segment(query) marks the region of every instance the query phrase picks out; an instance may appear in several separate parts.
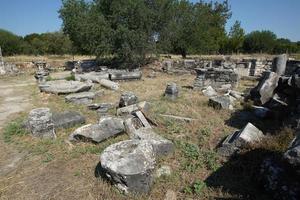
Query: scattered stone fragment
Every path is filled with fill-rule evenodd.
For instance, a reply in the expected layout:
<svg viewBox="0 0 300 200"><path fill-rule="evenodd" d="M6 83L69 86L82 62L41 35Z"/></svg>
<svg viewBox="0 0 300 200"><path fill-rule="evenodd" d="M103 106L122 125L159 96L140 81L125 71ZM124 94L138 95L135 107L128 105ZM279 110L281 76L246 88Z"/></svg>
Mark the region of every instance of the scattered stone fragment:
<svg viewBox="0 0 300 200"><path fill-rule="evenodd" d="M54 138L56 137L55 133L54 124L52 118L52 113L51 113L49 108L36 108L38 109L31 110L28 117L27 125L27 129L31 132L34 137L47 138Z"/></svg>
<svg viewBox="0 0 300 200"><path fill-rule="evenodd" d="M110 109L114 107L114 104L110 103L98 103L100 104L95 103L97 104L92 104L88 105L88 108L91 110L106 109Z"/></svg>
<svg viewBox="0 0 300 200"><path fill-rule="evenodd" d="M82 92L91 90L92 84L89 83L85 83L77 81L55 80L57 81L49 81L45 83L39 85L41 92L51 93L58 94L66 94Z"/></svg>
<svg viewBox="0 0 300 200"><path fill-rule="evenodd" d="M299 168L300 166L300 136L298 135L291 143L288 149L285 153L284 156L287 161L293 166Z"/></svg>
<svg viewBox="0 0 300 200"><path fill-rule="evenodd" d="M223 156L230 156L236 153L247 144L251 144L260 141L264 136L262 132L249 122L241 131L237 131L234 133L230 135L222 142L221 146L218 150L219 153Z"/></svg>
<svg viewBox="0 0 300 200"><path fill-rule="evenodd" d="M272 71L276 73L280 76L284 75L286 70L286 66L288 58L286 54L281 54L283 55L280 55L274 58L273 62Z"/></svg>
<svg viewBox="0 0 300 200"><path fill-rule="evenodd" d="M215 97L211 97L209 100L209 101L208 105L211 106L216 109L231 109L232 106L231 103L229 96L217 96Z"/></svg>
<svg viewBox="0 0 300 200"><path fill-rule="evenodd" d="M54 113L52 117L54 124L55 128L69 128L73 127L77 125L84 124L86 121L85 117L79 113L75 111L64 111L66 112L58 113Z"/></svg>
<svg viewBox="0 0 300 200"><path fill-rule="evenodd" d="M117 114L118 116L123 115L127 115L138 110L140 110L144 112L148 112L149 108L150 108L150 104L148 102L144 101L142 102L141 102L137 104L129 105L131 106L124 107L117 109Z"/></svg>
<svg viewBox="0 0 300 200"><path fill-rule="evenodd" d="M172 100L176 100L176 99L178 96L179 91L177 86L176 83L168 83L165 91L164 96L167 97Z"/></svg>
<svg viewBox="0 0 300 200"><path fill-rule="evenodd" d="M170 176L171 174L171 167L166 165L165 165L163 166L162 166L156 170L155 175L156 179L157 178L164 176Z"/></svg>
<svg viewBox="0 0 300 200"><path fill-rule="evenodd" d="M95 125L89 124L84 126L77 129L70 135L69 140L72 141L77 141L81 140L85 141L92 141L98 143L103 141L111 137L113 137L120 134L125 132L124 123L123 125L123 120L119 118L108 117L104 117L104 118L100 120L99 124L93 124Z"/></svg>
<svg viewBox="0 0 300 200"><path fill-rule="evenodd" d="M145 193L149 192L153 181L153 173L156 163L154 150L151 143L146 140L127 140L111 145L105 149L102 153L100 157L101 166L104 173L107 178L118 188L126 193L130 192L139 193Z"/></svg>
<svg viewBox="0 0 300 200"><path fill-rule="evenodd" d="M118 90L119 88L119 84L109 80L103 79L102 78L99 82L99 84L106 88L113 90Z"/></svg>
<svg viewBox="0 0 300 200"><path fill-rule="evenodd" d="M127 92L122 93L121 97L120 98L119 104L119 108L125 107L138 103L138 97L132 92L127 91Z"/></svg>
<svg viewBox="0 0 300 200"><path fill-rule="evenodd" d="M270 100L273 96L274 95L274 91L278 85L279 77L275 72L266 72L263 78L255 88L251 90L251 98L258 104L264 104Z"/></svg>
<svg viewBox="0 0 300 200"><path fill-rule="evenodd" d="M65 97L66 102L69 102L77 104L82 104L86 105L92 103L92 102L95 97L95 93L91 92L83 92L79 93L71 94Z"/></svg>
<svg viewBox="0 0 300 200"><path fill-rule="evenodd" d="M202 90L203 95L207 97L211 97L216 96L219 94L210 86L209 85L206 89Z"/></svg>

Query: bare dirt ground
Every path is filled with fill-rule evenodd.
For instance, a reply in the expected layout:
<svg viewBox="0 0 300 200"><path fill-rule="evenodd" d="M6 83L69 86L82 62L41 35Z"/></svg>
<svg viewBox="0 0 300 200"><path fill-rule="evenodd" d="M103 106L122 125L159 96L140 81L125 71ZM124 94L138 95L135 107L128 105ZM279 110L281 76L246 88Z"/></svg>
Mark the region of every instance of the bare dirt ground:
<svg viewBox="0 0 300 200"><path fill-rule="evenodd" d="M30 94L25 88L31 85L35 84L34 79L26 80L11 80L7 81L7 79L0 79L0 131L7 122L8 122L11 116L17 113L24 111L32 106L30 102L31 101ZM11 147L7 145L0 139L0 178L8 174L17 168L21 161L22 161L26 154L25 152L19 152Z"/></svg>

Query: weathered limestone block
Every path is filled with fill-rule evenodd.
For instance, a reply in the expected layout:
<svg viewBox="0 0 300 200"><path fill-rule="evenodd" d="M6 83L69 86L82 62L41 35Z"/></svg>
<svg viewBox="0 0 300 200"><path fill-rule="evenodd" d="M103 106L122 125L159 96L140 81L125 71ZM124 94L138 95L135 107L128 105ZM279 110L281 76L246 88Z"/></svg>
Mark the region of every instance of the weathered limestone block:
<svg viewBox="0 0 300 200"><path fill-rule="evenodd" d="M107 79L108 81L109 77L109 73L107 72L88 72L90 73L79 74L75 74L75 79L79 81L87 81L89 80L95 83L100 83L98 82L102 79Z"/></svg>
<svg viewBox="0 0 300 200"><path fill-rule="evenodd" d="M36 108L38 109L31 110L28 117L27 125L27 129L31 132L34 137L47 138L54 138L56 137L55 133L54 124L52 118L52 113L51 113L49 108Z"/></svg>
<svg viewBox="0 0 300 200"><path fill-rule="evenodd" d="M85 83L77 81L55 80L57 81L49 81L45 83L39 85L41 92L51 93L58 94L66 94L82 92L91 90L92 84L89 83Z"/></svg>
<svg viewBox="0 0 300 200"><path fill-rule="evenodd" d="M173 65L172 61L168 60L162 62L162 67L163 71L167 71L171 70Z"/></svg>
<svg viewBox="0 0 300 200"><path fill-rule="evenodd" d="M122 107L125 107L138 103L138 97L132 92L127 91L127 92L122 93L120 98L119 105L120 109Z"/></svg>
<svg viewBox="0 0 300 200"><path fill-rule="evenodd" d="M102 78L99 82L100 85L106 88L113 90L118 90L119 88L119 84L109 80L103 79Z"/></svg>
<svg viewBox="0 0 300 200"><path fill-rule="evenodd" d="M286 54L281 54L283 55L280 55L274 58L272 67L272 71L276 73L280 76L285 74L286 66L288 58Z"/></svg>
<svg viewBox="0 0 300 200"><path fill-rule="evenodd" d="M154 150L151 143L147 140L127 140L111 145L105 149L102 153L100 157L101 166L103 171L105 175L116 187L125 192L144 193L149 192L153 181L153 174L156 162Z"/></svg>
<svg viewBox="0 0 300 200"><path fill-rule="evenodd" d="M224 156L230 156L236 153L237 152L246 145L252 143L259 142L264 136L262 132L252 124L248 123L241 131L238 131L230 135L222 142L221 146L218 150L219 153Z"/></svg>
<svg viewBox="0 0 300 200"><path fill-rule="evenodd" d="M110 73L109 75L109 79L113 81L122 80L137 80L142 78L142 72L139 70L135 71L125 72L118 72Z"/></svg>
<svg viewBox="0 0 300 200"><path fill-rule="evenodd" d="M203 95L207 97L213 97L218 95L218 93L210 86L209 85L206 89L202 90Z"/></svg>
<svg viewBox="0 0 300 200"><path fill-rule="evenodd" d="M251 90L251 98L258 104L264 104L270 100L273 96L274 95L274 91L278 85L279 77L275 72L266 72L263 78L256 87Z"/></svg>
<svg viewBox="0 0 300 200"><path fill-rule="evenodd" d="M98 143L103 141L111 137L114 137L120 134L125 132L124 123L123 125L123 120L119 118L108 117L104 117L104 118L100 120L99 124L93 124L95 125L89 124L81 127L77 129L69 136L69 140L72 141L78 141L83 140L92 141Z"/></svg>
<svg viewBox="0 0 300 200"><path fill-rule="evenodd" d="M92 103L92 102L95 97L95 93L91 92L83 92L79 93L71 94L65 97L65 101L68 102L74 103L77 104L82 104L86 105Z"/></svg>
<svg viewBox="0 0 300 200"><path fill-rule="evenodd" d="M177 96L178 98L179 91L177 86L176 83L168 83L165 91L164 96L172 100L176 100Z"/></svg>
<svg viewBox="0 0 300 200"><path fill-rule="evenodd" d="M230 98L231 97L223 95L225 96L215 96L210 98L209 101L208 105L216 109L232 109L233 107L231 103L231 102Z"/></svg>
<svg viewBox="0 0 300 200"><path fill-rule="evenodd" d="M135 104L125 107L124 107L117 109L117 114L118 116L123 115L127 115L138 110L140 110L144 112L147 112L149 110L150 106L150 104L148 102L144 101L137 104Z"/></svg>
<svg viewBox="0 0 300 200"><path fill-rule="evenodd" d="M80 124L84 124L86 121L85 117L79 113L75 111L64 111L66 112L58 113L54 113L52 117L54 124L55 128L70 128Z"/></svg>

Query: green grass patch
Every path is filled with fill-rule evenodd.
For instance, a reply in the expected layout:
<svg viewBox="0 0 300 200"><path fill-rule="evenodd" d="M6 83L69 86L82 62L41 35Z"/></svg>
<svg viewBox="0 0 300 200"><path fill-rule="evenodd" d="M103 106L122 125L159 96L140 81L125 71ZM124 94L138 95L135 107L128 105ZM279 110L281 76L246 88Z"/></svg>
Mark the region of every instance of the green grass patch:
<svg viewBox="0 0 300 200"><path fill-rule="evenodd" d="M4 141L8 143L12 142L13 141L13 137L18 136L23 136L29 134L29 133L25 128L23 124L23 119L19 118L11 122L5 127L4 128L3 133Z"/></svg>

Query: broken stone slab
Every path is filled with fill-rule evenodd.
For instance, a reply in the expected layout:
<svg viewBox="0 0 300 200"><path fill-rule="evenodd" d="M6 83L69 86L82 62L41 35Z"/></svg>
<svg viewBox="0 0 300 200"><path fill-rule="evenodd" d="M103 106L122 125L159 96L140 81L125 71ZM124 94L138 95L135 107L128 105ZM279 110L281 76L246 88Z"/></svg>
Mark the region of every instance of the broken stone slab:
<svg viewBox="0 0 300 200"><path fill-rule="evenodd" d="M125 107L138 103L138 98L133 92L127 91L128 92L123 92L121 95L119 103L119 108Z"/></svg>
<svg viewBox="0 0 300 200"><path fill-rule="evenodd" d="M230 156L238 152L241 148L245 147L245 145L250 144L261 141L261 140L264 136L262 132L252 124L248 123L241 131L237 131L234 133L230 135L223 141L221 145L217 152L223 156Z"/></svg>
<svg viewBox="0 0 300 200"><path fill-rule="evenodd" d="M142 72L139 70L135 71L125 72L114 72L109 74L109 79L113 81L122 80L138 80L142 78Z"/></svg>
<svg viewBox="0 0 300 200"><path fill-rule="evenodd" d="M90 73L79 74L75 74L75 79L79 81L87 81L89 80L95 83L100 83L98 82L102 79L107 79L108 81L109 77L109 73L107 72L88 72Z"/></svg>
<svg viewBox="0 0 300 200"><path fill-rule="evenodd" d="M229 96L227 96L223 95L225 96L217 96L209 98L209 102L208 105L216 109L233 109L233 106L231 105L231 101Z"/></svg>
<svg viewBox="0 0 300 200"><path fill-rule="evenodd" d="M251 97L256 103L261 105L266 103L267 102L273 97L274 93L274 91L278 85L278 82L280 77L274 72L265 72L263 78L256 87L252 89L250 93L251 95Z"/></svg>
<svg viewBox="0 0 300 200"><path fill-rule="evenodd" d="M105 175L112 183L114 185L121 190L126 193L130 192L137 193L147 193L150 191L153 180L153 173L155 168L156 160L154 150L152 144L147 140L127 140L111 145L105 149L102 153L100 157L101 167Z"/></svg>
<svg viewBox="0 0 300 200"><path fill-rule="evenodd" d="M83 92L79 93L71 94L65 97L65 101L68 102L74 103L77 104L82 104L86 105L92 103L92 102L95 97L95 93L91 92Z"/></svg>
<svg viewBox="0 0 300 200"><path fill-rule="evenodd" d="M209 85L206 89L202 90L203 95L207 97L211 97L216 96L219 94L210 86Z"/></svg>
<svg viewBox="0 0 300 200"><path fill-rule="evenodd" d="M73 127L77 125L84 124L86 121L85 117L78 112L74 111L64 111L66 112L58 113L53 113L53 115L52 117L55 128L55 129L60 128L69 128Z"/></svg>
<svg viewBox="0 0 300 200"><path fill-rule="evenodd" d="M55 80L57 81L49 81L39 85L41 92L51 93L58 94L65 94L76 93L81 92L88 91L92 88L92 84L88 83L85 83L77 81Z"/></svg>
<svg viewBox="0 0 300 200"><path fill-rule="evenodd" d="M89 124L84 126L77 129L69 136L69 140L72 141L81 141L79 140L88 141L92 141L98 143L103 141L111 137L114 137L120 134L125 132L125 128L122 119L113 117L103 117L99 122L99 124Z"/></svg>
<svg viewBox="0 0 300 200"><path fill-rule="evenodd" d="M178 96L179 91L177 86L176 83L168 83L165 91L164 96L172 100L176 100L176 99Z"/></svg>
<svg viewBox="0 0 300 200"><path fill-rule="evenodd" d="M288 58L286 54L281 54L283 55L280 55L274 58L272 66L272 71L276 73L280 76L284 75L286 70L286 66Z"/></svg>
<svg viewBox="0 0 300 200"><path fill-rule="evenodd" d="M160 114L160 116L167 118L169 118L181 121L190 122L197 120L196 119L184 117L177 116L171 115Z"/></svg>
<svg viewBox="0 0 300 200"><path fill-rule="evenodd" d="M143 111L144 112L148 112L149 108L150 108L150 104L148 102L144 101L142 102L141 102L137 104L129 105L131 106L124 107L117 109L117 114L118 116L123 115L127 115L139 110Z"/></svg>
<svg viewBox="0 0 300 200"><path fill-rule="evenodd" d="M156 156L158 157L166 155L174 151L174 146L172 142L171 141L166 139L155 133L150 125L147 121L142 113L140 111L141 115L137 115L142 125L142 126L137 128L136 126L136 122L134 121L135 117L130 117L125 120L124 123L126 131L129 135L131 139L144 140L149 140L150 142L153 146L155 153Z"/></svg>
<svg viewBox="0 0 300 200"><path fill-rule="evenodd" d="M289 146L287 151L285 152L284 157L292 166L299 168L300 166L300 136L298 135L299 136L295 137Z"/></svg>
<svg viewBox="0 0 300 200"><path fill-rule="evenodd" d="M53 120L52 119L52 113L51 113L49 108L39 108L31 110L28 116L27 125L27 129L31 132L34 137L47 138L56 138L56 137Z"/></svg>
<svg viewBox="0 0 300 200"><path fill-rule="evenodd" d="M119 88L119 84L109 80L104 79L100 79L102 80L99 80L99 84L104 87L112 90L118 90Z"/></svg>

